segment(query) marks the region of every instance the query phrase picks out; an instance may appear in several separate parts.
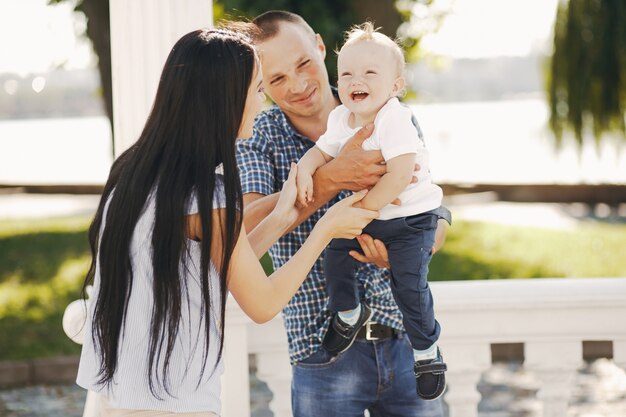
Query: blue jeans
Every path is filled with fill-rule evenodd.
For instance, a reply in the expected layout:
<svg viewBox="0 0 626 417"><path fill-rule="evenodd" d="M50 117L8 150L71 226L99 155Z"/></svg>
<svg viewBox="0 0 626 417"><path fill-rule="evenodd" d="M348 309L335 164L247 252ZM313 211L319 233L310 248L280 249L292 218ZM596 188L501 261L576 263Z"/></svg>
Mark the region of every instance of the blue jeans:
<svg viewBox="0 0 626 417"><path fill-rule="evenodd" d="M337 356L332 356L322 348L305 360L293 365L292 394L292 405L294 417L364 417L364 410L369 410L372 417L443 417L442 399L431 401L421 400L416 393L416 384L413 369L413 352L407 337L404 335L373 342L357 339L349 350Z"/></svg>

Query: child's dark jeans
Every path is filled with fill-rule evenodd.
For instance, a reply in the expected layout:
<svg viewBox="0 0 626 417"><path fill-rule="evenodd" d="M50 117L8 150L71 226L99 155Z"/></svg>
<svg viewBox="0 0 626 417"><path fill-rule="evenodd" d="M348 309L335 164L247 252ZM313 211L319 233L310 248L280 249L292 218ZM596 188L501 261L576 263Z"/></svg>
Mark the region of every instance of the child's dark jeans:
<svg viewBox="0 0 626 417"><path fill-rule="evenodd" d="M419 350L427 349L439 339L440 327L434 316L433 300L427 279L429 263L431 259L437 224L439 216L432 211L408 217L385 220L373 220L362 232L384 242L389 255L392 293L399 308L403 315L403 323L413 348ZM361 250L357 239L334 239L326 250L324 263L330 310L336 312L354 309L359 303L359 299L355 275L359 262L349 255L350 250Z"/></svg>

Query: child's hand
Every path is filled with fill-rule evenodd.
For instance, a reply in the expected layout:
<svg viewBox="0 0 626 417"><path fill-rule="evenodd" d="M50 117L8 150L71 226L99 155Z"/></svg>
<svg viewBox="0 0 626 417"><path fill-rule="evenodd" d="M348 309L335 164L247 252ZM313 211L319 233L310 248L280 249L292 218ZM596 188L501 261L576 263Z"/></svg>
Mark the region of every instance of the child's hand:
<svg viewBox="0 0 626 417"><path fill-rule="evenodd" d="M298 171L296 178L296 183L298 192L297 197L298 203L305 207L308 206L308 203L313 202L313 180L311 175Z"/></svg>

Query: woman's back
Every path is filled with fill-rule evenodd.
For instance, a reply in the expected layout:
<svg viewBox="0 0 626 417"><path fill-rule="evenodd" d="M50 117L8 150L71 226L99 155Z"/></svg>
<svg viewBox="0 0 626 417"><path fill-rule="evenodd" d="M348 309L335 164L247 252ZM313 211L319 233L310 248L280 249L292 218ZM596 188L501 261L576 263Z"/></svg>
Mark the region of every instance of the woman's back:
<svg viewBox="0 0 626 417"><path fill-rule="evenodd" d="M164 356L156 363L152 375L156 397L151 392L148 379L149 355L156 353L149 352L151 321L153 307L152 230L155 219L155 196L153 191L149 197L133 232L130 249L133 278L132 288L119 347L117 371L109 388L98 384L99 360L91 337L86 338L82 351L77 383L87 389L106 394L110 405L115 408L163 410L180 412L211 411L220 414L220 378L224 364L218 358L220 325L216 322L221 316L221 305L217 271L212 267L210 271L211 304L210 347L206 349L205 333L206 329L203 318L200 276L200 243L188 239L184 255L187 259L187 266L181 264L182 298L181 313L176 340L168 368L167 385L170 395L164 390L162 373ZM101 278L98 258L94 280L94 294L98 294ZM90 307L86 325L91 335L94 303ZM187 214L198 213L194 195L187 209ZM107 202L101 233L106 227ZM216 195L215 202L224 200ZM223 191L218 185L216 194Z"/></svg>

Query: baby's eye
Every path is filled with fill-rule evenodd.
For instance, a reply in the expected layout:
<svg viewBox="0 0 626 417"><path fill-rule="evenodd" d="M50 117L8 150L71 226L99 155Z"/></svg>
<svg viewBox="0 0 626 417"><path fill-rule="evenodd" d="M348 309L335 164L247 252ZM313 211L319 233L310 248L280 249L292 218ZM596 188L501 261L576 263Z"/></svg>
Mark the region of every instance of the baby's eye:
<svg viewBox="0 0 626 417"><path fill-rule="evenodd" d="M341 77L348 76L349 76L352 74L348 72L343 72L342 74L341 72Z"/></svg>
<svg viewBox="0 0 626 417"><path fill-rule="evenodd" d="M377 72L373 70L367 70L366 73L366 75L373 75L377 74Z"/></svg>

